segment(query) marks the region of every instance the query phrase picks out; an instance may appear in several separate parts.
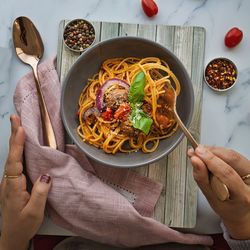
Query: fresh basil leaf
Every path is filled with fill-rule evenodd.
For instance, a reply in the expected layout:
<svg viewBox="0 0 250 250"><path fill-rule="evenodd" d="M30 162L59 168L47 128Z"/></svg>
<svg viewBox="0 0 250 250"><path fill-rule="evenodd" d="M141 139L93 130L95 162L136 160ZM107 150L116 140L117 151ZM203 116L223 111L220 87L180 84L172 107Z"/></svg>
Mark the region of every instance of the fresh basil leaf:
<svg viewBox="0 0 250 250"><path fill-rule="evenodd" d="M145 94L144 90L146 82L146 77L143 71L140 71L135 77L130 87L129 93L128 97L132 111L131 114L130 119L134 128L138 129L142 131L146 134L148 134L150 130L153 120L145 113L143 111L140 107L142 106L144 99Z"/></svg>
<svg viewBox="0 0 250 250"><path fill-rule="evenodd" d="M139 129L143 131L146 135L149 133L151 126L153 122L153 120L151 118L147 117L142 117L139 122Z"/></svg>
<svg viewBox="0 0 250 250"><path fill-rule="evenodd" d="M151 126L153 122L153 120L145 113L142 110L135 106L134 105L132 111L131 115L131 119L133 127L138 129L142 131L147 135L149 133Z"/></svg>
<svg viewBox="0 0 250 250"><path fill-rule="evenodd" d="M145 86L146 79L145 75L143 71L140 71L135 77L130 87L129 94L128 96L129 102L134 104L139 102L143 102L145 94L144 90Z"/></svg>

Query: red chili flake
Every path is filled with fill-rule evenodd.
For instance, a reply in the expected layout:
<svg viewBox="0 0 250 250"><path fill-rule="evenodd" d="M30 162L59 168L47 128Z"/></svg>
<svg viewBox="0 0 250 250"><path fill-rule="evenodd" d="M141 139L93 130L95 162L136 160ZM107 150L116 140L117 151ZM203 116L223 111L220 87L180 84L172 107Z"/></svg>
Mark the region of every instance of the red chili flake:
<svg viewBox="0 0 250 250"><path fill-rule="evenodd" d="M229 60L225 58L219 58L211 61L207 66L205 70L205 77L208 84L212 87L216 89L226 89L230 87L235 83L237 76L237 70L235 65Z"/></svg>

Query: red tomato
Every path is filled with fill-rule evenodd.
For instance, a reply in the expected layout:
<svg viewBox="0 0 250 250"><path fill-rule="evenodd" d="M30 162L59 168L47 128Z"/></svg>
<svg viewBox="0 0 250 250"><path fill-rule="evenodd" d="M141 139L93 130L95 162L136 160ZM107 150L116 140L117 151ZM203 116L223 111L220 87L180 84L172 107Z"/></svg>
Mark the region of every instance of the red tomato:
<svg viewBox="0 0 250 250"><path fill-rule="evenodd" d="M122 103L116 111L114 115L114 118L117 119L121 120L126 119L130 111L130 105L127 103Z"/></svg>
<svg viewBox="0 0 250 250"><path fill-rule="evenodd" d="M228 31L225 37L224 41L226 46L230 48L234 47L240 43L243 37L243 32L239 29L236 27L234 27Z"/></svg>
<svg viewBox="0 0 250 250"><path fill-rule="evenodd" d="M106 110L107 111L104 111L101 115L104 120L108 121L112 120L113 116L113 112L111 108L108 107Z"/></svg>
<svg viewBox="0 0 250 250"><path fill-rule="evenodd" d="M158 7L156 3L152 0L142 0L141 2L143 10L144 10L145 14L149 17L151 17L157 14L158 12Z"/></svg>

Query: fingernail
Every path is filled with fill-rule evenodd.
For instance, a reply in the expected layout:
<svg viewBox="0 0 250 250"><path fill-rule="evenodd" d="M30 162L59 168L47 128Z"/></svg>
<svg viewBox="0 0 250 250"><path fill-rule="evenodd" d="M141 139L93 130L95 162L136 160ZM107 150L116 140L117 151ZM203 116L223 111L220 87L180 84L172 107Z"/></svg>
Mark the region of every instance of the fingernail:
<svg viewBox="0 0 250 250"><path fill-rule="evenodd" d="M194 154L194 149L191 147L189 148L187 153L189 157L193 156Z"/></svg>
<svg viewBox="0 0 250 250"><path fill-rule="evenodd" d="M44 182L48 184L49 182L50 184L51 178L47 173L46 175L42 175L40 178L40 182Z"/></svg>
<svg viewBox="0 0 250 250"><path fill-rule="evenodd" d="M204 155L206 152L206 150L204 146L203 145L200 145L196 148L195 152L199 155Z"/></svg>

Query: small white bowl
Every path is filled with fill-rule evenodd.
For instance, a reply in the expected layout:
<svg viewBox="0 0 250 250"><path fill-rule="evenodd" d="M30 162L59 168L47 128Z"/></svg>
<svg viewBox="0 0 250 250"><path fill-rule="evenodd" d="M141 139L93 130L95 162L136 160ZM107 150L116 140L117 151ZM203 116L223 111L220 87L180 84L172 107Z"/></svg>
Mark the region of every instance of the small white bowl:
<svg viewBox="0 0 250 250"><path fill-rule="evenodd" d="M78 19L71 20L64 28L63 35L63 41L65 46L70 50L74 52L80 53L91 47L94 44L96 36L95 28L94 28L93 24L88 21L87 20L78 18ZM67 30L73 25L77 25L79 22L83 22L83 24L86 24L89 28L93 30L93 32L92 36L94 36L94 38L91 37L91 38L88 37L86 38L86 34L84 33L77 34L80 36L76 38L74 38L76 42L80 42L80 39L84 39L84 38L92 40L91 41L88 45L88 47L83 46L79 48L74 48L76 47L71 46L69 42L67 42L66 36L72 35L70 34L66 35L66 32L71 32ZM77 44L76 46L78 46Z"/></svg>
<svg viewBox="0 0 250 250"><path fill-rule="evenodd" d="M204 79L207 85L213 90L219 92L224 92L229 90L233 88L235 85L237 81L238 75L238 71L236 66L234 62L227 58L223 57L217 57L219 58L215 58L209 61L204 70ZM226 88L217 88L213 86L208 82L207 75L206 71L207 71L208 66L214 62L214 61L219 60L224 61L232 65L232 66L235 71L235 75L233 76L231 76L235 78L233 84ZM219 74L218 76L223 76Z"/></svg>

